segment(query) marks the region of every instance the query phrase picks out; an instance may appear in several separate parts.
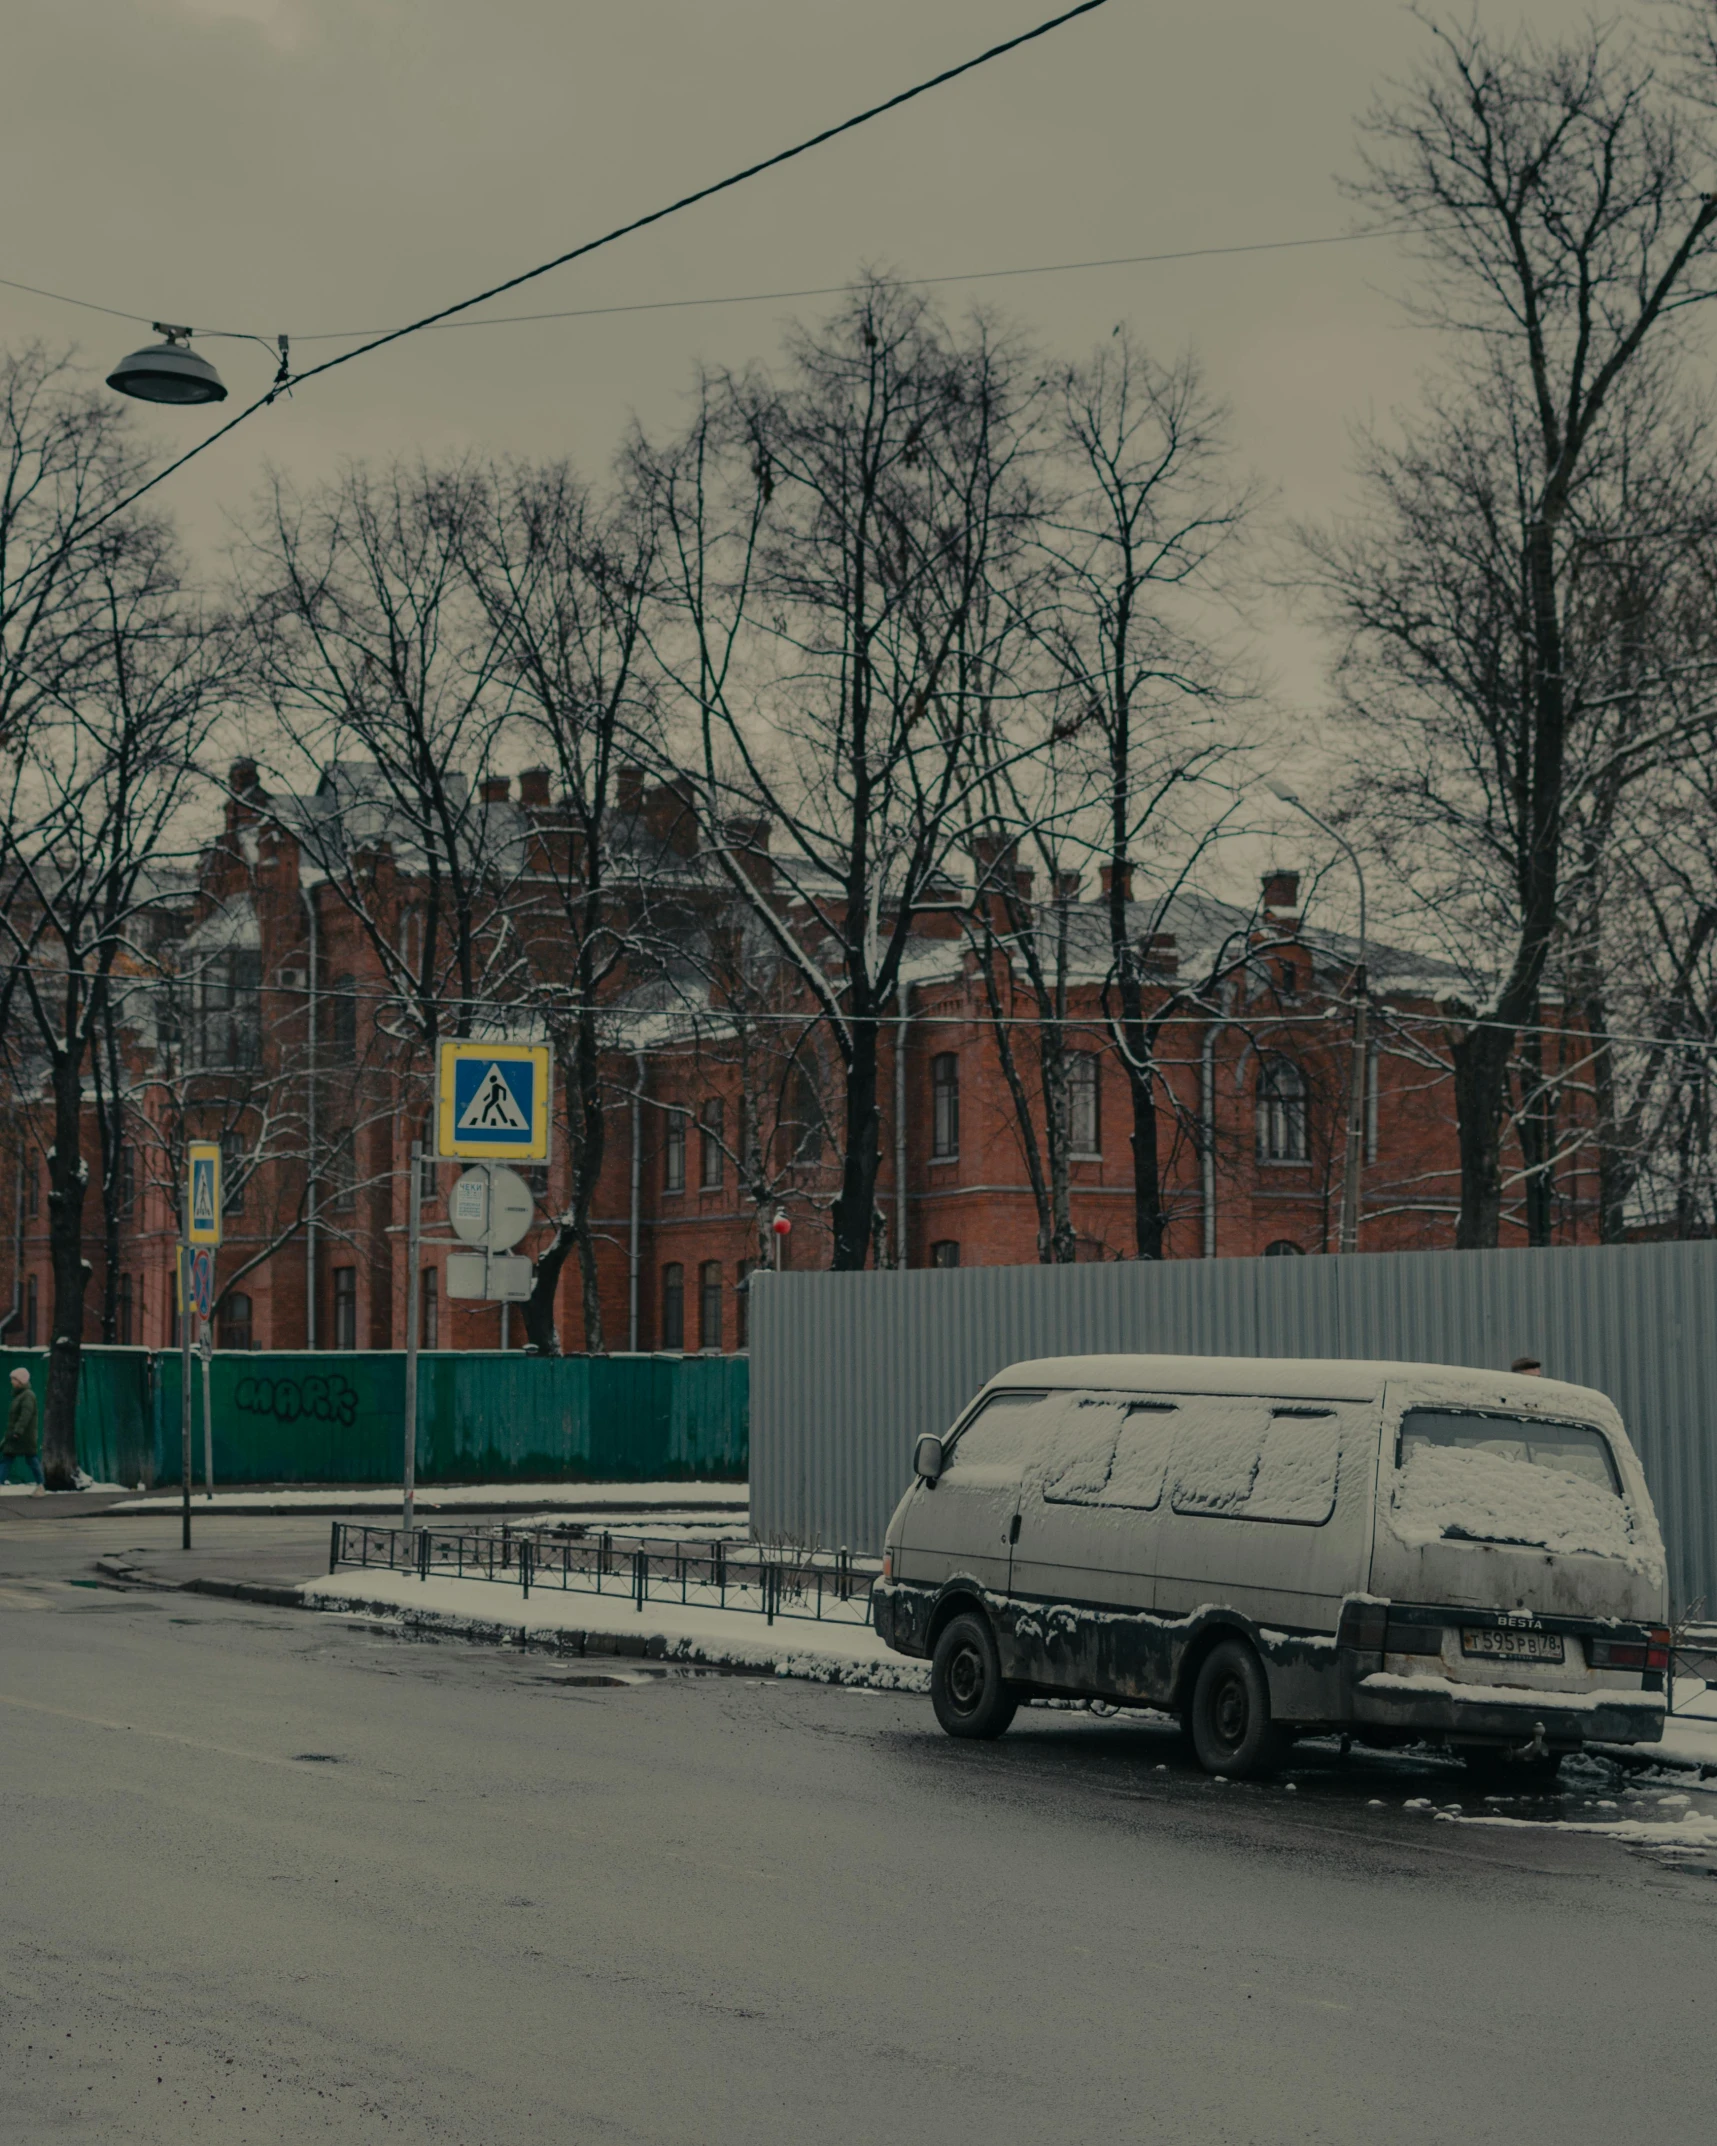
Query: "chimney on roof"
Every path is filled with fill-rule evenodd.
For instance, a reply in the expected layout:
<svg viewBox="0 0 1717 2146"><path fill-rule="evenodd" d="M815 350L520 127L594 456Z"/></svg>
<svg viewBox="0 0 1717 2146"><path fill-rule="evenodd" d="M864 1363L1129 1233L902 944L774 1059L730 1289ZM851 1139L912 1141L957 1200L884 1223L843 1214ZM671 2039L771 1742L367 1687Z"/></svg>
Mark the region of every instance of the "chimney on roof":
<svg viewBox="0 0 1717 2146"><path fill-rule="evenodd" d="M1273 870L1263 875L1262 894L1264 912L1271 920L1284 924L1297 924L1299 916L1299 872L1290 870Z"/></svg>
<svg viewBox="0 0 1717 2146"><path fill-rule="evenodd" d="M481 782L481 796L484 803L495 804L507 801L510 787L510 779L504 775L491 775L483 778Z"/></svg>
<svg viewBox="0 0 1717 2146"><path fill-rule="evenodd" d="M547 767L537 766L520 771L519 779L519 801L521 805L532 807L548 807L550 803L550 771Z"/></svg>
<svg viewBox="0 0 1717 2146"><path fill-rule="evenodd" d="M1128 902L1133 901L1133 865L1129 862L1121 865L1121 899ZM1106 902L1112 898L1115 868L1112 863L1105 863L1101 868L1101 884L1102 898Z"/></svg>
<svg viewBox="0 0 1717 2146"><path fill-rule="evenodd" d="M256 762L246 757L231 762L228 779L228 797L225 814L227 832L231 834L240 826L254 824L267 800L260 784Z"/></svg>
<svg viewBox="0 0 1717 2146"><path fill-rule="evenodd" d="M1072 903L1078 900L1082 884L1082 874L1075 870L1063 870L1056 873L1056 900Z"/></svg>
<svg viewBox="0 0 1717 2146"><path fill-rule="evenodd" d="M635 764L622 764L617 771L615 783L616 807L623 815L635 818L640 814L643 802L645 771Z"/></svg>
<svg viewBox="0 0 1717 2146"><path fill-rule="evenodd" d="M645 825L651 836L663 842L677 855L690 856L696 852L698 834L689 786L682 784L663 784L648 791L644 797L643 814Z"/></svg>

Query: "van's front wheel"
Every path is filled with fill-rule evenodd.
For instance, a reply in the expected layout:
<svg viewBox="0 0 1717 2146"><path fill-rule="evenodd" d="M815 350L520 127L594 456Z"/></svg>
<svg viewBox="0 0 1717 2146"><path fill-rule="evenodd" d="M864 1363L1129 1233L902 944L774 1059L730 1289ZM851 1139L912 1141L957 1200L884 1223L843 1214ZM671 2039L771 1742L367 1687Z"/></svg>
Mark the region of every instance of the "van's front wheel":
<svg viewBox="0 0 1717 2146"><path fill-rule="evenodd" d="M1002 1679L998 1652L988 1620L970 1611L953 1618L938 1638L932 1661L931 1692L937 1719L948 1734L960 1738L992 1739L1004 1733L1017 1710L1018 1699Z"/></svg>
<svg viewBox="0 0 1717 2146"><path fill-rule="evenodd" d="M1207 1772L1237 1778L1255 1777L1276 1771L1286 1757L1290 1739L1271 1717L1267 1679L1257 1656L1242 1639L1219 1642L1202 1663L1195 1683L1189 1723L1196 1757Z"/></svg>

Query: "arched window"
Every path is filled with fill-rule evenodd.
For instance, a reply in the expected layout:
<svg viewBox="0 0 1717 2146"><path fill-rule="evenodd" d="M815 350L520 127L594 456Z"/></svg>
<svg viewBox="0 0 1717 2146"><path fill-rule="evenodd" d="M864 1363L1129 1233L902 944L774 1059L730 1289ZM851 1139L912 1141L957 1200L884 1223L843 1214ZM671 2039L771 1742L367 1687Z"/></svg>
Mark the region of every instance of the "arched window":
<svg viewBox="0 0 1717 2146"><path fill-rule="evenodd" d="M932 1157L939 1161L958 1157L960 1136L959 1111L959 1060L955 1053L942 1053L932 1058Z"/></svg>
<svg viewBox="0 0 1717 2146"><path fill-rule="evenodd" d="M1264 1256L1303 1256L1303 1247L1289 1240L1278 1239L1268 1244L1265 1248Z"/></svg>
<svg viewBox="0 0 1717 2146"><path fill-rule="evenodd" d="M248 1294L236 1291L229 1294L221 1308L219 1319L219 1344L223 1349L248 1351L254 1347L252 1301Z"/></svg>
<svg viewBox="0 0 1717 2146"><path fill-rule="evenodd" d="M725 1158L723 1102L718 1098L710 1098L704 1105L700 1115L700 1159L699 1182L701 1190L721 1191L723 1184Z"/></svg>
<svg viewBox="0 0 1717 2146"><path fill-rule="evenodd" d="M723 1271L720 1261L702 1263L699 1270L699 1348L705 1350L720 1350L722 1343L722 1317Z"/></svg>
<svg viewBox="0 0 1717 2146"><path fill-rule="evenodd" d="M685 1187L687 1131L688 1116L683 1110L673 1109L668 1112L665 1133L664 1160L664 1191L672 1193L684 1192Z"/></svg>
<svg viewBox="0 0 1717 2146"><path fill-rule="evenodd" d="M1275 1162L1304 1162L1307 1158L1307 1099L1305 1079L1297 1065L1283 1057L1266 1057L1261 1061L1257 1088L1257 1151L1260 1160Z"/></svg>

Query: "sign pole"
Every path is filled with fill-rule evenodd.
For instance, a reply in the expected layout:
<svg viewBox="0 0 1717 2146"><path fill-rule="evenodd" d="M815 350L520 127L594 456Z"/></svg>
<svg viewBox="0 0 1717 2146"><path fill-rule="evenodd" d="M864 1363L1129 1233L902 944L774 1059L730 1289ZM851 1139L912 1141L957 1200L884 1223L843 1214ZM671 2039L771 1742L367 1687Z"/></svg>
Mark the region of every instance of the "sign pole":
<svg viewBox="0 0 1717 2146"><path fill-rule="evenodd" d="M180 1327L181 1401L182 1550L189 1551L191 1547L192 1410L191 1389L191 1283L189 1242L182 1239L179 1252L180 1282L179 1320Z"/></svg>
<svg viewBox="0 0 1717 2146"><path fill-rule="evenodd" d="M212 1354L211 1322L206 1319L202 1323L199 1352L201 1356L204 1424L204 1470L206 1499L212 1501L213 1493L211 1376Z"/></svg>
<svg viewBox="0 0 1717 2146"><path fill-rule="evenodd" d="M403 1456L403 1526L408 1535L413 1531L415 1520L415 1444L420 1336L421 1277L419 1273L421 1230L422 1142L413 1140L410 1151L410 1181L408 1239L408 1269Z"/></svg>

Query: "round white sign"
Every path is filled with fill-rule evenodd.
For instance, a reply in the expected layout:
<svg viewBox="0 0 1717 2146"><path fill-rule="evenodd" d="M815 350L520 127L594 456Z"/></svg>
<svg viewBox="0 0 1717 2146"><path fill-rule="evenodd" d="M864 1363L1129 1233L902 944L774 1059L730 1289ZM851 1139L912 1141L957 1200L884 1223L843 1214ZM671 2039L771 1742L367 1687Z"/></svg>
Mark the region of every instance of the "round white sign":
<svg viewBox="0 0 1717 2146"><path fill-rule="evenodd" d="M508 1251L527 1233L534 1219L535 1199L527 1182L516 1172L502 1165L468 1169L454 1184L448 1203L449 1221L456 1235L463 1241L496 1252Z"/></svg>

